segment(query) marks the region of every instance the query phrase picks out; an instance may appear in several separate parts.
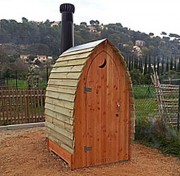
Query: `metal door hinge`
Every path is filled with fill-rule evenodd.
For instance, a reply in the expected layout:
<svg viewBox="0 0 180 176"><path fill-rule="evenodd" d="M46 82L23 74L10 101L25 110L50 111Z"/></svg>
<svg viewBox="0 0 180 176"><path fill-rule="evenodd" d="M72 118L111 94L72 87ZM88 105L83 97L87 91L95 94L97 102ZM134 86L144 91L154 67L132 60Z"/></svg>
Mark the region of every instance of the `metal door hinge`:
<svg viewBox="0 0 180 176"><path fill-rule="evenodd" d="M92 151L92 147L90 146L84 146L84 150L85 152L90 151Z"/></svg>
<svg viewBox="0 0 180 176"><path fill-rule="evenodd" d="M84 87L84 92L92 92L92 88L86 87Z"/></svg>

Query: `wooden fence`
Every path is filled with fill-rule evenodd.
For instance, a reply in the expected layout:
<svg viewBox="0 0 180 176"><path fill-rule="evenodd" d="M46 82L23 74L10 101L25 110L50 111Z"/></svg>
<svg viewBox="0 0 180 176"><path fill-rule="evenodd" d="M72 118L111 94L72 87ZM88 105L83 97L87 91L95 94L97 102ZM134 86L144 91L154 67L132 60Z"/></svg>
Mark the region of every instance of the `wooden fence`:
<svg viewBox="0 0 180 176"><path fill-rule="evenodd" d="M4 89L0 89L0 125L12 124L31 123L36 122L40 122L44 121L44 103L45 91L41 90L22 90L8 89L10 90Z"/></svg>
<svg viewBox="0 0 180 176"><path fill-rule="evenodd" d="M178 131L179 129L180 122L179 115L179 85L163 84L160 83L159 78L156 72L150 76L155 87L157 100L159 109L158 107L159 114L164 122L169 125L173 127L177 127Z"/></svg>

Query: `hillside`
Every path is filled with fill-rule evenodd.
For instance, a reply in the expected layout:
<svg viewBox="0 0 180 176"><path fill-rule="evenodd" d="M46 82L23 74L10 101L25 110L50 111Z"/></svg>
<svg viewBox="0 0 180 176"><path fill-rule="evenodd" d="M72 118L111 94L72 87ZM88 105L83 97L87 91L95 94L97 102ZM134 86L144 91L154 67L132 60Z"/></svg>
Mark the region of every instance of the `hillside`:
<svg viewBox="0 0 180 176"><path fill-rule="evenodd" d="M121 52L125 58L130 71L136 69L140 70L141 73L145 74L150 72L151 65L158 69L158 74L163 74L169 71L169 70L180 71L180 36L177 34L162 32L160 36L154 36L153 32L148 34L138 31L134 31L125 27L121 23L109 24L105 25L101 24L98 20L91 20L89 25L85 22L81 22L80 25L74 24L75 41L75 45L77 45L88 42L104 38L108 38ZM60 32L61 22L52 22L48 20L44 22L38 22L30 21L23 17L22 22L18 22L14 20L8 20L4 19L0 20L0 62L4 63L5 62L12 63L18 59L21 54L27 54L32 56L41 55L53 56L54 60L59 56L60 50L60 40L61 36Z"/></svg>
<svg viewBox="0 0 180 176"><path fill-rule="evenodd" d="M74 25L75 35L75 45L76 45L103 38L107 38L114 44L123 52L132 52L133 46L138 45L136 42L137 40L145 42L139 44L142 50L142 54L147 55L147 54L157 56L167 55L169 56L176 55L180 55L180 36L177 34L167 34L164 32L161 33L161 37L156 36L152 33L146 34L139 31L134 31L125 27L123 27L120 23L104 25L100 24L98 20L91 20L89 25L85 22L81 22L80 25ZM22 18L22 22L20 23L14 20L8 20L2 19L0 22L0 44L11 44L19 46L19 52L25 53L30 52L33 54L47 54L56 56L59 54L60 42L60 30L61 22L51 22L48 20L44 22L39 22L29 21L25 18Z"/></svg>

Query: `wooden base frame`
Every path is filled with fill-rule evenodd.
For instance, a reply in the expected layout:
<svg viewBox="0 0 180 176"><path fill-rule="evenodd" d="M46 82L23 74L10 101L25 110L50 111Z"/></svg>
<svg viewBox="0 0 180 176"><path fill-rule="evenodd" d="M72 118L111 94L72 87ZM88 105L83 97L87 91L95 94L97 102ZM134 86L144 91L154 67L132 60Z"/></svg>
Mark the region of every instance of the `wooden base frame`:
<svg viewBox="0 0 180 176"><path fill-rule="evenodd" d="M73 165L72 167L72 159L73 155L69 153L69 152L65 150L60 146L51 140L49 139L47 139L48 149L56 154L61 158L66 161L71 169L72 169Z"/></svg>

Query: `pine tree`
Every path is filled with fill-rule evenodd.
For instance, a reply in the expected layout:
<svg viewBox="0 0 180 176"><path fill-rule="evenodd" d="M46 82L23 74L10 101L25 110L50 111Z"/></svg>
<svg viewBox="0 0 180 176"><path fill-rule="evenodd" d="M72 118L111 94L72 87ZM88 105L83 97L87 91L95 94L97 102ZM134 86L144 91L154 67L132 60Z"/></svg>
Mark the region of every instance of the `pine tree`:
<svg viewBox="0 0 180 176"><path fill-rule="evenodd" d="M169 58L167 58L166 68L166 72L169 72Z"/></svg>
<svg viewBox="0 0 180 176"><path fill-rule="evenodd" d="M176 68L177 72L180 72L180 58L178 58L177 69Z"/></svg>
<svg viewBox="0 0 180 176"><path fill-rule="evenodd" d="M170 70L173 70L173 57L171 55L170 66Z"/></svg>
<svg viewBox="0 0 180 176"><path fill-rule="evenodd" d="M147 60L148 56L146 54L145 58L144 69L144 75L146 75L148 71L147 68Z"/></svg>
<svg viewBox="0 0 180 176"><path fill-rule="evenodd" d="M157 72L159 76L160 74L160 59L157 55Z"/></svg>
<svg viewBox="0 0 180 176"><path fill-rule="evenodd" d="M165 74L164 73L164 59L165 61L164 54L162 58L162 62L161 75Z"/></svg>

